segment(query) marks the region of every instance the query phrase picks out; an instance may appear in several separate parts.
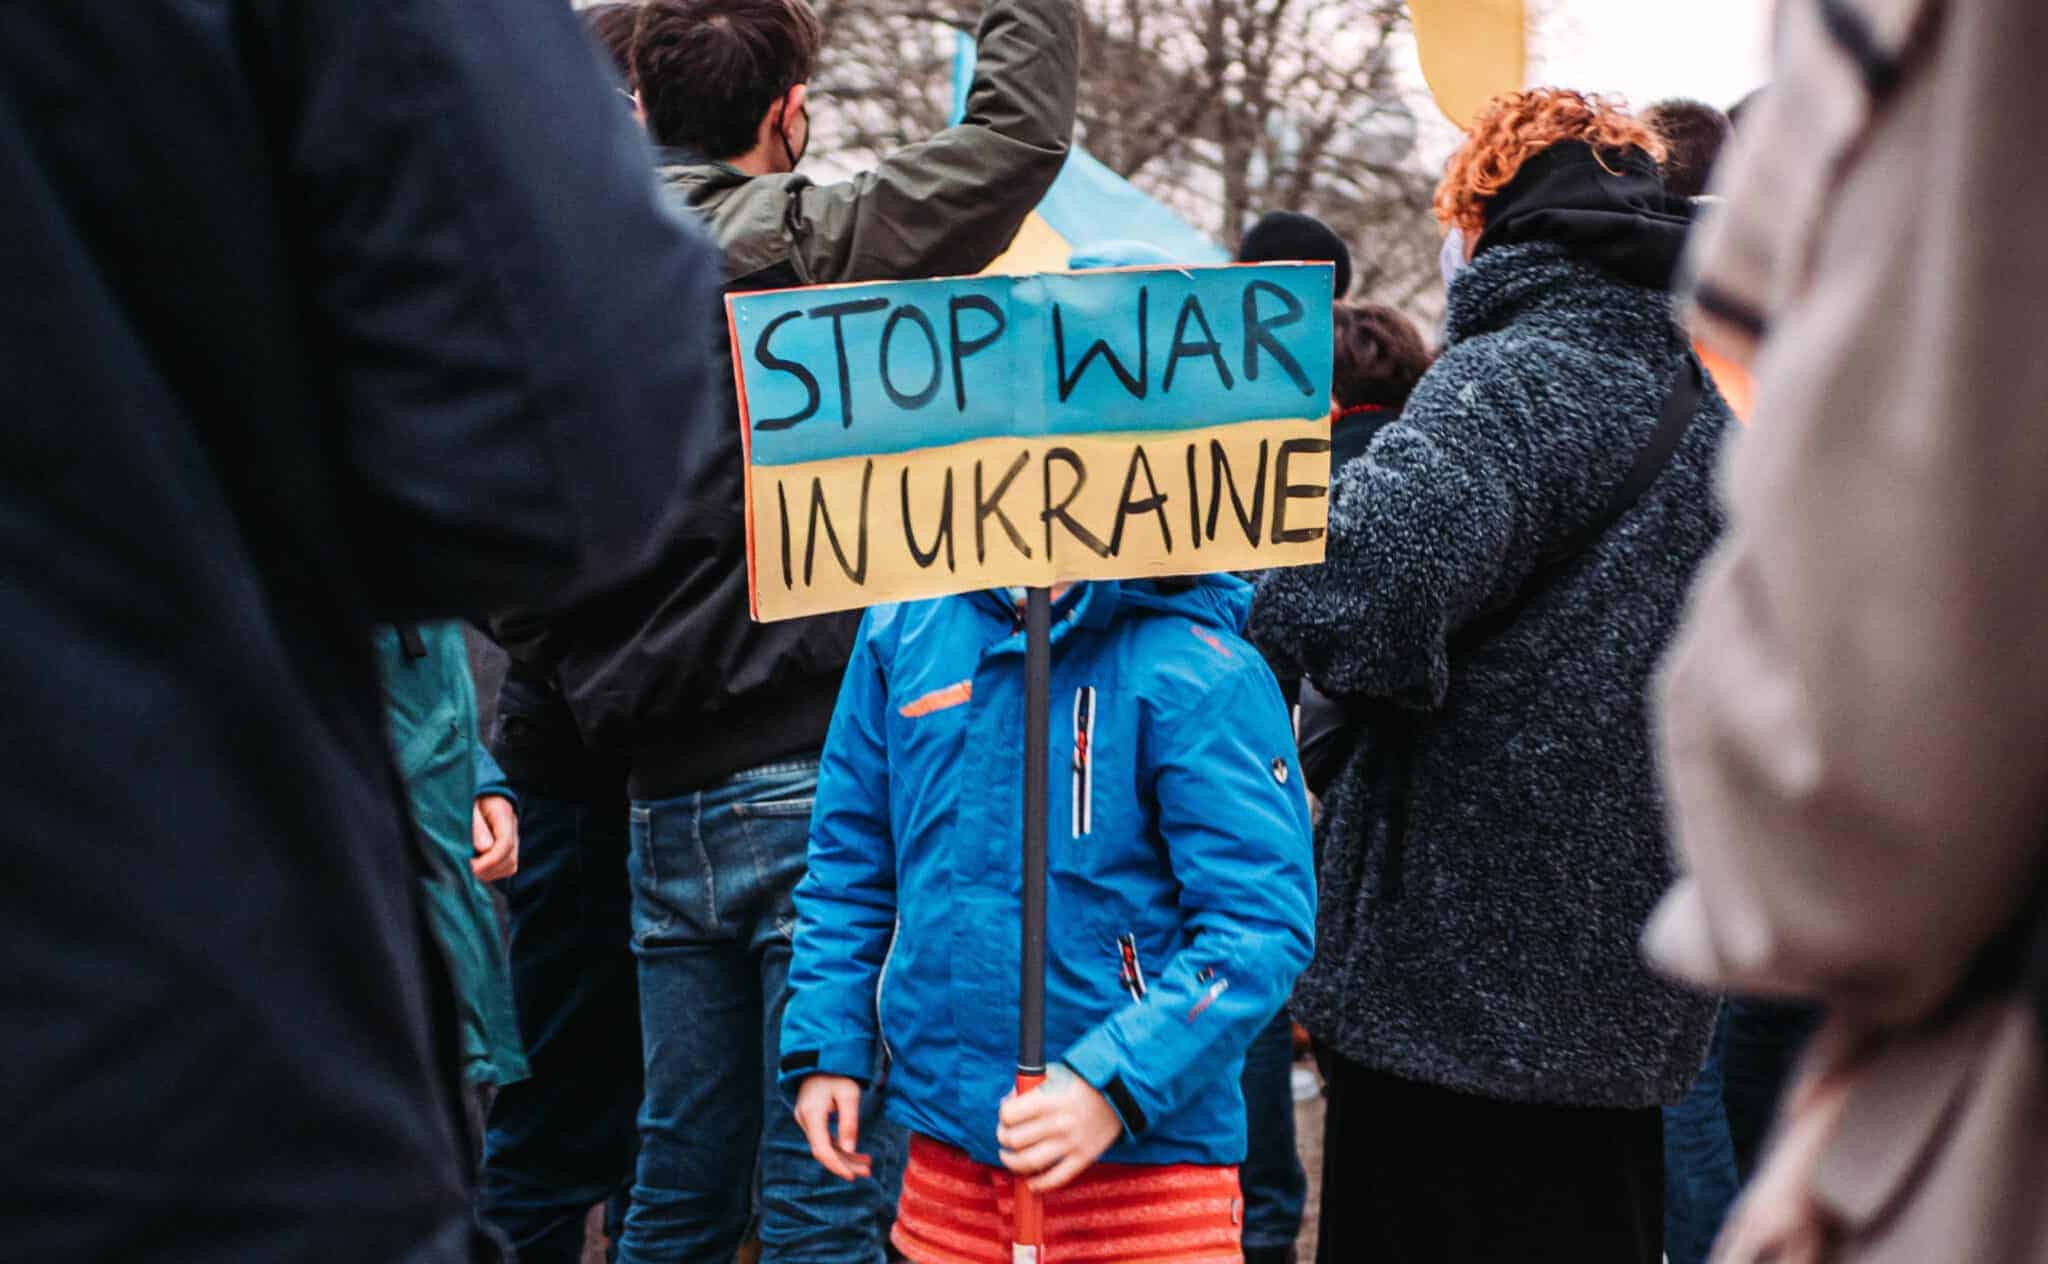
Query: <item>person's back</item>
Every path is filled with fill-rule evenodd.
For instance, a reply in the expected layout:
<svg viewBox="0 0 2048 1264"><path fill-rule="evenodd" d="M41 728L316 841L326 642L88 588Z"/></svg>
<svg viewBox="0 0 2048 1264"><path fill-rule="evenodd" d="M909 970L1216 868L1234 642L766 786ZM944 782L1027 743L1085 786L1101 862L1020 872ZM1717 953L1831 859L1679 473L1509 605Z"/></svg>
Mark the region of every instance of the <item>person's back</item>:
<svg viewBox="0 0 2048 1264"><path fill-rule="evenodd" d="M425 3L77 3L0 6L0 376L10 404L0 435L0 677L7 697L0 790L3 1073L0 1220L19 1258L436 1261L478 1258L447 982L425 940L417 870L383 733L369 638L373 618L421 616L586 589L642 559L673 487L675 402L702 392L706 367L679 348L700 337L715 262L655 206L633 138L565 7L501 1L454 10Z"/></svg>
<svg viewBox="0 0 2048 1264"><path fill-rule="evenodd" d="M1642 1261L1661 1256L1661 1105L1683 1097L1701 1063L1715 1005L1648 974L1635 940L1669 873L1645 709L1648 681L1696 566L1720 527L1709 484L1727 408L1695 372L1667 294L1687 223L1661 191L1653 134L1609 102L1548 88L1497 99L1449 165L1436 205L1474 250L1451 286L1446 347L1391 424L1333 478L1326 564L1262 577L1251 629L1261 647L1370 721L1325 801L1319 952L1293 998L1297 1017L1325 1047L1332 1106L1325 1179L1364 1192L1323 1202L1325 1259L1400 1254Z"/></svg>

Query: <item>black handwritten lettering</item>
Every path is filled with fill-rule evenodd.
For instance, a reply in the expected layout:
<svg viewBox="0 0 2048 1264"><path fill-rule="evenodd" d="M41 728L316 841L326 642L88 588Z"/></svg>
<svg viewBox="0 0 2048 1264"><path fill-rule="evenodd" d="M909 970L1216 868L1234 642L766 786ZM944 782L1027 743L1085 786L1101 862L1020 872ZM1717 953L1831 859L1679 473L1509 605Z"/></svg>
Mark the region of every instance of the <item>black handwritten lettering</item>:
<svg viewBox="0 0 2048 1264"><path fill-rule="evenodd" d="M1165 552L1170 555L1172 551L1172 537L1165 508L1169 497L1160 491L1144 448L1134 444L1109 544L1109 555L1119 556L1128 519L1132 514L1152 513L1156 516ZM1142 470L1149 494L1141 500L1133 500L1136 480Z"/></svg>
<svg viewBox="0 0 2048 1264"><path fill-rule="evenodd" d="M1170 392L1178 362L1181 358L1205 355L1211 358L1222 386L1227 390L1235 387L1220 343L1212 329L1197 295L1191 293L1185 299L1176 320L1172 345L1162 379L1162 392ZM1188 342L1185 337L1190 319L1200 324L1203 340Z"/></svg>
<svg viewBox="0 0 2048 1264"><path fill-rule="evenodd" d="M1259 376L1259 353L1262 348L1272 356L1304 395L1313 396L1316 392L1298 361L1270 331L1299 323L1306 314L1305 306L1298 297L1278 285L1265 281L1252 281L1247 286L1242 297L1242 312L1244 329L1243 374L1247 381L1257 381ZM1259 316L1259 297L1262 293L1278 296L1285 306L1282 312L1270 318Z"/></svg>
<svg viewBox="0 0 2048 1264"><path fill-rule="evenodd" d="M1312 541L1325 535L1324 527L1290 528L1285 527L1288 502L1293 499L1326 499L1328 492L1326 483L1300 484L1289 482L1289 460L1295 453L1308 454L1329 452L1331 445L1327 439L1291 438L1281 443L1275 462L1275 487L1272 544Z"/></svg>
<svg viewBox="0 0 2048 1264"><path fill-rule="evenodd" d="M976 460L974 481L976 554L978 564L986 561L985 523L990 516L997 518L1013 546L1028 560L1032 556L1027 544L1013 522L1000 506L1001 501L1014 481L1030 461L1028 452L1020 452L995 487L993 496L983 498L983 472L981 462Z"/></svg>
<svg viewBox="0 0 2048 1264"><path fill-rule="evenodd" d="M1206 534L1212 542L1217 534L1219 514L1226 485L1234 513L1250 544L1256 547L1260 542L1264 510L1266 475L1268 463L1268 441L1261 439L1258 450L1258 462L1251 508L1248 515L1238 490L1225 446L1220 440L1210 440L1211 466L1211 498Z"/></svg>
<svg viewBox="0 0 2048 1264"><path fill-rule="evenodd" d="M814 564L820 524L822 522L827 540L838 563L849 579L857 585L865 583L869 553L869 496L875 461L864 461L856 538L856 561L850 564L825 502L821 477L812 477L810 505L804 566L805 587L813 585Z"/></svg>
<svg viewBox="0 0 2048 1264"><path fill-rule="evenodd" d="M1190 442L1184 446L1187 489L1187 500L1192 548L1199 550L1203 543L1199 491L1197 479L1197 458L1198 444Z"/></svg>
<svg viewBox="0 0 2048 1264"><path fill-rule="evenodd" d="M1053 523L1056 519L1081 543L1099 557L1109 557L1109 546L1073 518L1069 508L1086 483L1086 468L1078 453L1067 447L1054 447L1047 450L1043 460L1044 508L1042 513L1048 564L1053 558ZM1052 468L1055 462L1066 466L1075 477L1057 506L1053 502Z"/></svg>
<svg viewBox="0 0 2048 1264"><path fill-rule="evenodd" d="M845 343L844 322L847 317L886 309L890 305L888 299L878 297L827 304L809 310L806 315L814 319L830 319L832 326L843 427L850 428L855 418L851 391L850 368Z"/></svg>
<svg viewBox="0 0 2048 1264"><path fill-rule="evenodd" d="M954 295L949 301L948 313L952 370L955 388L956 411L964 411L966 399L966 380L962 365L968 357L994 344L1006 330L1006 319L1000 307L989 297L977 294ZM961 313L966 310L978 311L994 320L992 328L985 334L975 338L963 340L961 333Z"/></svg>
<svg viewBox="0 0 2048 1264"><path fill-rule="evenodd" d="M920 409L936 397L942 384L943 368L937 337L930 321L922 311L913 304L896 307L885 321L879 347L880 378L885 392L897 407L912 410ZM923 333L929 349L930 375L927 385L914 392L901 392L892 381L890 350L893 335L899 323L905 320L913 321Z"/></svg>
<svg viewBox="0 0 2048 1264"><path fill-rule="evenodd" d="M756 361L767 369L789 373L801 382L807 394L807 403L795 413L783 417L756 420L755 430L770 431L790 428L814 415L820 407L821 395L817 378L803 364L774 355L769 349L769 340L780 326L799 317L802 313L792 310L772 319L762 329L755 343L754 354Z"/></svg>
<svg viewBox="0 0 2048 1264"><path fill-rule="evenodd" d="M910 468L906 465L900 476L901 509L906 542L910 552L920 569L929 569L935 561L942 547L946 556L946 568L949 573L956 571L953 522L954 470L949 464L945 470L939 523L930 550L919 546L912 518L910 487Z"/></svg>
<svg viewBox="0 0 2048 1264"><path fill-rule="evenodd" d="M1149 287L1140 286L1137 301L1138 369L1135 377L1110 348L1105 339L1098 339L1088 347L1070 374L1067 369L1062 307L1057 303L1053 304L1052 319L1058 380L1058 399L1063 403L1068 400L1091 362L1100 355L1130 395L1137 399L1147 398L1149 376L1148 313Z"/></svg>
<svg viewBox="0 0 2048 1264"><path fill-rule="evenodd" d="M776 481L776 490L780 515L781 565L784 589L793 589L792 557L791 553L789 508L786 492L786 484L779 477Z"/></svg>

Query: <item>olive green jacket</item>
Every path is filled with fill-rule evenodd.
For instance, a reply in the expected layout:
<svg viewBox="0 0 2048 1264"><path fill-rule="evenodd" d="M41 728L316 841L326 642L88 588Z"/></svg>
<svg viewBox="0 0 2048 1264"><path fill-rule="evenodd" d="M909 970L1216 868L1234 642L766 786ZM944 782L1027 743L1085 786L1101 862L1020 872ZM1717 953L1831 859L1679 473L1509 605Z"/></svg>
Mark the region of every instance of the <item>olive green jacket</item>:
<svg viewBox="0 0 2048 1264"><path fill-rule="evenodd" d="M1078 9L1072 0L991 0L978 29L978 62L963 122L890 154L873 169L828 185L791 173L751 177L725 163L705 161L677 150L663 151L662 176L705 221L725 255L728 278L736 283L765 271L787 269L794 284L821 284L977 273L1005 250L1065 162L1074 125L1078 52Z"/></svg>

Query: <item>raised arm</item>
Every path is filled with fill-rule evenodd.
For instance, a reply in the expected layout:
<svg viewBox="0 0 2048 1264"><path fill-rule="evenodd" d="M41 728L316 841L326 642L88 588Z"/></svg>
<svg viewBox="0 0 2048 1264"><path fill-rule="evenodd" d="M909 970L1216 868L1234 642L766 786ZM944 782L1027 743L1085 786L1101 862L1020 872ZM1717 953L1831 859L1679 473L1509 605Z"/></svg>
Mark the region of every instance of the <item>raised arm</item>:
<svg viewBox="0 0 2048 1264"><path fill-rule="evenodd" d="M797 195L795 258L807 281L822 283L977 273L1001 253L1047 190L1066 158L1074 125L1078 60L1078 10L1075 0L991 0L979 27L977 69L962 123L887 156L876 168L841 183L805 187Z"/></svg>

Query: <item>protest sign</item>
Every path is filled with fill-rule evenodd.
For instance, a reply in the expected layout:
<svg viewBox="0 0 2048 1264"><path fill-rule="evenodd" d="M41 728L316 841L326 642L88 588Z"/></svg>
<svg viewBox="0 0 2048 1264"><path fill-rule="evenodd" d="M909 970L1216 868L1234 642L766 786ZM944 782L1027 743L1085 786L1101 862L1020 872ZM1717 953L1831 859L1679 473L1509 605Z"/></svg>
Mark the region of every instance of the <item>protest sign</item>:
<svg viewBox="0 0 2048 1264"><path fill-rule="evenodd" d="M755 618L771 620L975 589L1298 565L1321 561L1327 508L1332 269L1324 264L1174 268L863 284L731 295L728 306L745 450L750 585Z"/></svg>

